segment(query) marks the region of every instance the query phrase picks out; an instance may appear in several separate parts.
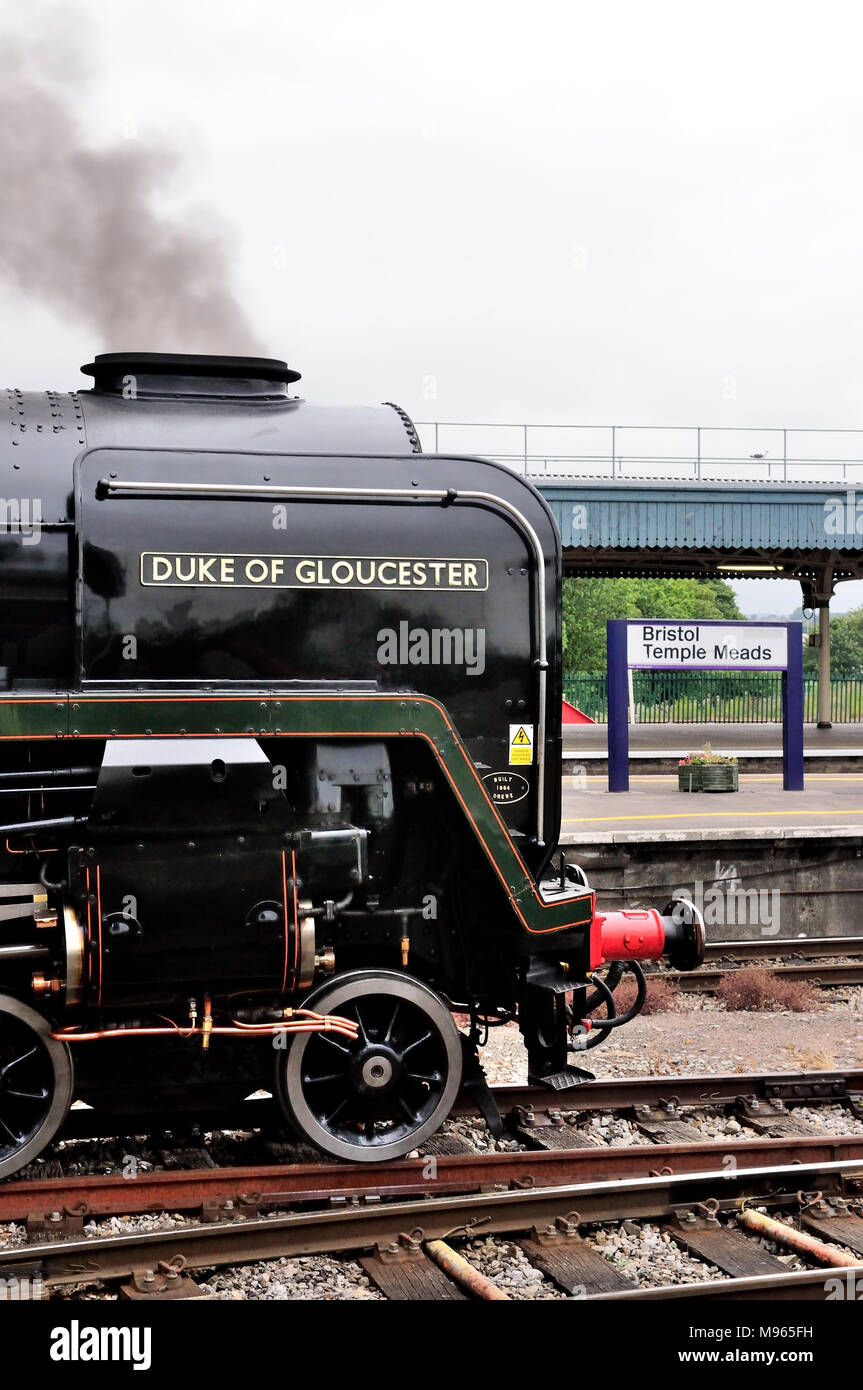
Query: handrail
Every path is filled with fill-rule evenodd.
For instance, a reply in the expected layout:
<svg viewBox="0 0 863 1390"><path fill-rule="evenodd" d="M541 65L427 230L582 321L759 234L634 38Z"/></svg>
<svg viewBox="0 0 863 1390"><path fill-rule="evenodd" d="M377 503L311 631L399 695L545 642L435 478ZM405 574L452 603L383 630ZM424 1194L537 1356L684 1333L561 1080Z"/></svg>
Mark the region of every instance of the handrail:
<svg viewBox="0 0 863 1390"><path fill-rule="evenodd" d="M421 421L416 424L426 451L476 453L491 457L532 478L603 476L619 478L684 481L806 481L863 482L863 429L715 426L612 425L471 421ZM666 447L655 451L640 445L639 435L667 435ZM740 438L741 448L736 452L728 449L728 436ZM580 446L573 450L563 446L575 435ZM825 469L831 470L836 476L825 477Z"/></svg>

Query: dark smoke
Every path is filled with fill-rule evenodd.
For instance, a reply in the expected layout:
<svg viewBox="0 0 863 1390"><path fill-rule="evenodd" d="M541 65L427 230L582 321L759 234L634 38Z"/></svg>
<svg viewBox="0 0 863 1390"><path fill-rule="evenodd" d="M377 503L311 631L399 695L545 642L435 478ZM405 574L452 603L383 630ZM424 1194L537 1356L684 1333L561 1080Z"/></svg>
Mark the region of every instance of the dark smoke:
<svg viewBox="0 0 863 1390"><path fill-rule="evenodd" d="M88 77L82 38L43 32L31 43L4 40L0 103L0 277L62 317L72 316L94 328L103 349L261 353L262 349L230 287L232 264L230 240L211 215L198 213L178 221L157 213L153 204L179 169L179 156L167 148L147 148L134 138L96 146L88 140L77 116ZM60 53L63 61L51 71L49 55Z"/></svg>

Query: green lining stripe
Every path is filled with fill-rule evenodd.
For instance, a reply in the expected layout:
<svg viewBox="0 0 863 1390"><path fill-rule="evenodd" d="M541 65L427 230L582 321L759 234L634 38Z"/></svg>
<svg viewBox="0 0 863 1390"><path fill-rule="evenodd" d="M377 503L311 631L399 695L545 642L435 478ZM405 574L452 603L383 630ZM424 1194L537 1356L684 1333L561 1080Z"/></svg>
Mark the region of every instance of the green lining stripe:
<svg viewBox="0 0 863 1390"><path fill-rule="evenodd" d="M50 698L22 696L0 698L0 739L45 738L79 739L121 737L284 737L423 738L433 751L526 932L537 934L590 925L593 914L592 894L549 905L544 904L444 707L427 697L388 695L317 695L257 694L229 695L222 691L209 695L181 692L125 695L68 693Z"/></svg>

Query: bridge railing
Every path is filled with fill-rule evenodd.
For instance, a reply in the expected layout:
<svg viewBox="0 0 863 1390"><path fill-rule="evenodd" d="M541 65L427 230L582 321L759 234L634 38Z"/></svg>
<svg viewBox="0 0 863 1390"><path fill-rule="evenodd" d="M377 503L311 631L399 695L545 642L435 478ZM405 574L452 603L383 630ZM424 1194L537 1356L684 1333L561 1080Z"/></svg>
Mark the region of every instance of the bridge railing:
<svg viewBox="0 0 863 1390"><path fill-rule="evenodd" d="M638 671L632 673L636 723L747 723L782 722L781 673ZM607 687L605 673L575 673L564 677L564 698L598 723L607 723ZM838 723L863 721L863 674L834 675L831 682L832 721ZM817 719L818 676L811 674L804 676L804 721L813 722Z"/></svg>
<svg viewBox="0 0 863 1390"><path fill-rule="evenodd" d="M477 454L494 458L533 479L594 477L614 479L782 482L809 481L863 482L863 430L769 428L755 429L733 426L644 426L428 421L417 423L424 449L435 452Z"/></svg>

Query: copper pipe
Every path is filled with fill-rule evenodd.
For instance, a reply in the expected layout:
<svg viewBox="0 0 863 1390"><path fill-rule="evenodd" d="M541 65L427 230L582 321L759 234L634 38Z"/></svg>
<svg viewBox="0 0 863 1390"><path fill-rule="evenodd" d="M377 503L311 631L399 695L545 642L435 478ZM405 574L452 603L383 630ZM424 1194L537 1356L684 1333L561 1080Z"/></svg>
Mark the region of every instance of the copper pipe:
<svg viewBox="0 0 863 1390"><path fill-rule="evenodd" d="M746 1209L737 1214L738 1223L800 1254L810 1256L822 1264L839 1267L853 1266L859 1262L857 1257L845 1254L837 1248L756 1210Z"/></svg>
<svg viewBox="0 0 863 1390"><path fill-rule="evenodd" d="M337 1032L354 1042L357 1036L357 1025L338 1016L321 1016L316 1020L256 1025L214 1026L209 1030L211 1035L243 1037L255 1037L274 1036L282 1032L291 1033L314 1032ZM60 1031L52 1033L53 1038L64 1042L92 1041L110 1038L144 1036L169 1036L187 1039L193 1036L203 1036L204 1028L182 1029L175 1024L168 1027L120 1028L88 1032Z"/></svg>
<svg viewBox="0 0 863 1390"><path fill-rule="evenodd" d="M457 1283L475 1296L490 1301L511 1301L508 1295L472 1265L443 1240L437 1239L425 1243L424 1248L426 1252L441 1269Z"/></svg>

